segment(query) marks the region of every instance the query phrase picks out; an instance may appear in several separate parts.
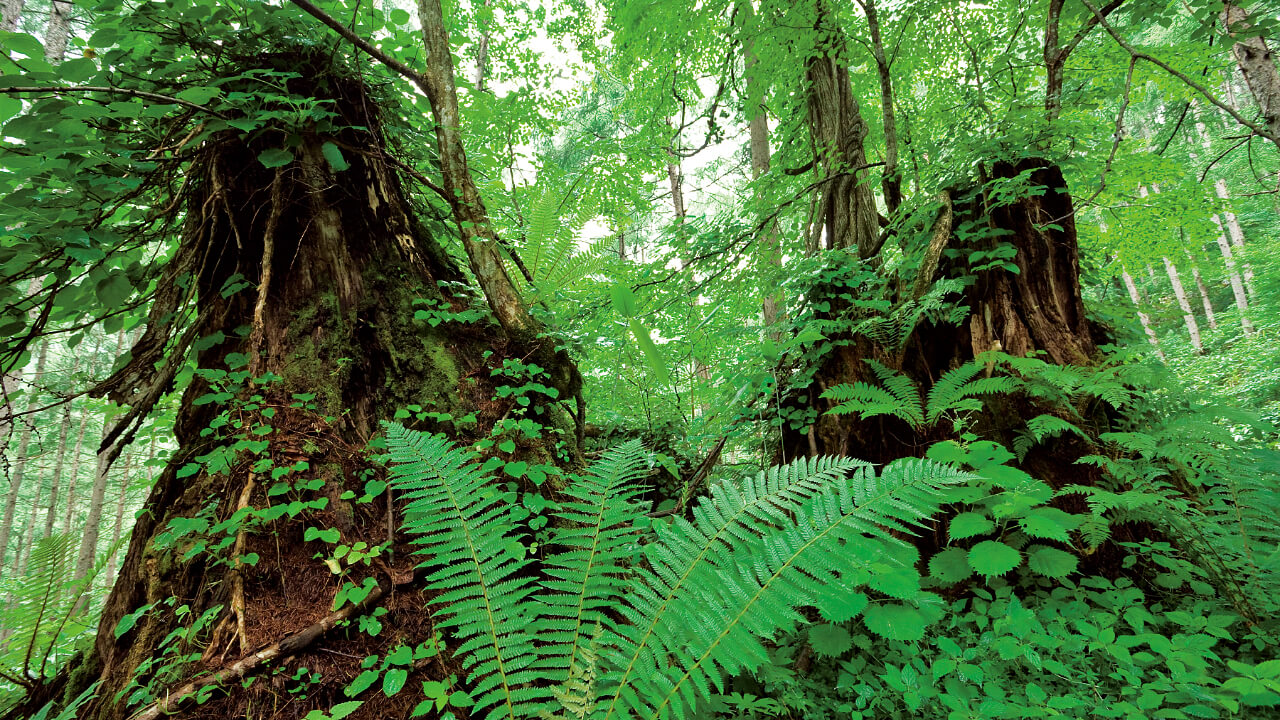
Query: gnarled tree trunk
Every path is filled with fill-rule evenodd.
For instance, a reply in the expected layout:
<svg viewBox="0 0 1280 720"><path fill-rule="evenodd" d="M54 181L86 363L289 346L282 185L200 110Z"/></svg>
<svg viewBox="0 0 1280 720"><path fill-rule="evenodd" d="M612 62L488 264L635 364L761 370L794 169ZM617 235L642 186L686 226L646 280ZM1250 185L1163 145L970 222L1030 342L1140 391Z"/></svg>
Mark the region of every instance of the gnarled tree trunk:
<svg viewBox="0 0 1280 720"><path fill-rule="evenodd" d="M514 409L514 399L494 400L491 373L507 357L529 357L537 348L512 339L498 325L429 324L414 320L415 299L462 309L471 299L447 288L465 277L415 218L386 155L379 120L363 86L317 56L271 56L264 61L278 68L304 69L289 91L332 100L341 132L302 132L292 163L270 170L257 160L261 152L282 146L284 134L263 133L247 144L235 132L210 139L190 166L186 232L166 279L192 273L197 326L191 336L223 340L196 353L199 371L184 395L174 426L177 447L141 512L103 613L96 645L70 677L67 694L100 680L97 698L82 718L160 717L180 706L179 690L194 676L220 680L221 694L198 709L201 717L240 717L285 697L299 716L343 702L342 690L366 655L428 640L433 632L423 597L412 591L415 561L397 531L402 518L388 491L359 500L378 470L368 462L367 442L397 410L411 404L457 417L476 411L478 435ZM113 397L138 398L138 371L153 367L175 336L163 287L130 366L114 375ZM324 563L333 546L305 534L308 527L336 530L343 544L387 545L386 554L370 565L353 565L340 577ZM269 656L273 667L306 667L325 678L299 701L269 679L242 686L239 677L262 670ZM334 626L379 603L393 612L394 627L375 637ZM412 702L408 693L389 698L372 691L354 718L406 717ZM359 585L370 577L378 585L363 603L334 612L334 597L345 580ZM518 448L503 458L551 459L550 444L517 438ZM293 501L309 505L269 521L252 519L264 509ZM329 141L342 148L348 168L336 170L321 147ZM209 622L180 643L170 635L209 612ZM121 618L142 610L134 625L115 637ZM428 677L429 668L415 668L409 684ZM251 285L240 293L226 290L242 278ZM272 490L279 482L295 484L283 495ZM561 412L553 420L563 429L569 417ZM194 647L198 660L179 662Z"/></svg>

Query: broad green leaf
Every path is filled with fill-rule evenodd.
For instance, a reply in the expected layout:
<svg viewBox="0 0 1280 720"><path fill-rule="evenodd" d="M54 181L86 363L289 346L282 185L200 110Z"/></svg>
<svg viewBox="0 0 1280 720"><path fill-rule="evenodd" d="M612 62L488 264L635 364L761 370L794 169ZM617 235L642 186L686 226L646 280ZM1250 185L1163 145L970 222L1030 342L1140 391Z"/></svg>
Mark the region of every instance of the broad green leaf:
<svg viewBox="0 0 1280 720"><path fill-rule="evenodd" d="M1028 568L1033 572L1051 578L1062 578L1076 571L1078 560L1075 555L1059 549L1041 545L1032 545L1027 548Z"/></svg>
<svg viewBox="0 0 1280 720"><path fill-rule="evenodd" d="M322 152L331 169L335 172L339 172L347 170L350 166L343 156L342 152L338 146L332 142L324 142L321 147Z"/></svg>
<svg viewBox="0 0 1280 720"><path fill-rule="evenodd" d="M923 638L927 623L920 611L910 606L894 603L872 605L863 612L864 623L870 631L889 640L902 641L917 641Z"/></svg>
<svg viewBox="0 0 1280 720"><path fill-rule="evenodd" d="M962 581L970 577L974 573L968 562L968 551L962 548L952 547L935 554L929 561L929 575L945 583L951 584Z"/></svg>
<svg viewBox="0 0 1280 720"><path fill-rule="evenodd" d="M994 523L983 514L975 512L963 512L952 518L948 527L949 537L953 540L965 539L978 535L986 534L994 530Z"/></svg>
<svg viewBox="0 0 1280 720"><path fill-rule="evenodd" d="M264 167L271 168L282 167L291 163L294 159L294 155L288 150L277 148L273 148L262 152L258 156L258 160Z"/></svg>
<svg viewBox="0 0 1280 720"><path fill-rule="evenodd" d="M969 564L977 573L987 576L995 576L1002 575L1016 568L1022 562L1021 554L1013 548L1002 542L994 540L989 540L978 543L970 550L968 556Z"/></svg>
<svg viewBox="0 0 1280 720"><path fill-rule="evenodd" d="M843 626L824 623L810 627L808 635L810 644L816 652L822 655L833 657L840 656L852 647L852 636Z"/></svg>

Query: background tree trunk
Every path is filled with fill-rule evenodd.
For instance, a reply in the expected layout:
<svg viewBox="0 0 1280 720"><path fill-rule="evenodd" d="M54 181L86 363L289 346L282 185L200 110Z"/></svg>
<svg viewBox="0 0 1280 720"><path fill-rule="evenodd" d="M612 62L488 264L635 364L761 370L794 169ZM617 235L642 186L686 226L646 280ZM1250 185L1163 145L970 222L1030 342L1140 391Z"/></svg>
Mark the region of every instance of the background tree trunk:
<svg viewBox="0 0 1280 720"><path fill-rule="evenodd" d="M1176 298L1184 316L1184 320L1194 349L1197 354L1203 354L1203 347L1198 325L1175 266L1166 256L1162 259Z"/></svg>
<svg viewBox="0 0 1280 720"><path fill-rule="evenodd" d="M11 470L9 490L6 500L3 519L0 523L0 570L4 569L6 554L12 533L15 513L27 467L32 431L36 419L30 413L19 420L19 432L14 464ZM39 343L36 366L34 374L29 382L26 412L29 413L39 406L39 397L35 383L42 381L46 365L48 352L48 340Z"/></svg>
<svg viewBox="0 0 1280 720"><path fill-rule="evenodd" d="M1220 19L1228 36L1233 42L1231 51L1261 112L1272 137L1280 137L1280 75L1266 41L1263 37L1248 32L1251 27L1247 12L1237 4L1229 0L1224 2Z"/></svg>

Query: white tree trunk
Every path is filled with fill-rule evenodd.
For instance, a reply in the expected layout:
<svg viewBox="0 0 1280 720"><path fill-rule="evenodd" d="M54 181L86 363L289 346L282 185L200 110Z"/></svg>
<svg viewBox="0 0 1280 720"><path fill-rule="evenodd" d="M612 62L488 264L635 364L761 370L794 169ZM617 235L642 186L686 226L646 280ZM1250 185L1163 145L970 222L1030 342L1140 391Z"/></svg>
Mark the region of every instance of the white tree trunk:
<svg viewBox="0 0 1280 720"><path fill-rule="evenodd" d="M1122 270L1122 278L1131 300L1134 304L1140 321L1149 341L1158 357L1164 362L1166 358L1159 344L1158 338L1151 325L1149 318L1141 308L1141 298L1132 277L1126 270Z"/></svg>
<svg viewBox="0 0 1280 720"><path fill-rule="evenodd" d="M1216 315L1205 284L1199 271L1189 252L1187 257L1191 263L1193 277L1198 289L1202 302L1206 318L1212 330L1216 331L1218 327L1216 319Z"/></svg>
<svg viewBox="0 0 1280 720"><path fill-rule="evenodd" d="M132 454L126 452L123 457L120 481L120 491L116 507L115 520L111 544L112 552L109 560L105 577L108 587L114 582L117 566L118 546L123 530L124 512L130 481L130 474Z"/></svg>
<svg viewBox="0 0 1280 720"><path fill-rule="evenodd" d="M1235 262L1230 244L1225 230L1217 215L1213 215L1212 220L1219 230L1217 242L1225 264L1235 300L1236 305L1239 312L1243 331L1246 336L1250 335L1255 331L1248 317L1249 304L1246 296L1246 292Z"/></svg>
<svg viewBox="0 0 1280 720"><path fill-rule="evenodd" d="M1203 354L1203 347L1199 327L1181 282L1175 265L1166 257L1163 261L1171 284L1174 290L1175 296L1184 315L1184 319L1194 349L1197 354Z"/></svg>

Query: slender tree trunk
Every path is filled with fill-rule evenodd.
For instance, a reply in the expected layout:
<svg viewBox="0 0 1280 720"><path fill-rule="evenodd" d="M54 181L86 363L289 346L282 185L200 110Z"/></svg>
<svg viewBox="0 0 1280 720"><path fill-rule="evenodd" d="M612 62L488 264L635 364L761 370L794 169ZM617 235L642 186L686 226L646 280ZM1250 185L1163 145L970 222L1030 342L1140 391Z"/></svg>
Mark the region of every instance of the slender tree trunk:
<svg viewBox="0 0 1280 720"><path fill-rule="evenodd" d="M1203 354L1203 347L1199 327L1185 292L1176 267L1166 256L1163 261L1178 303L1184 314L1184 320L1194 349L1197 354Z"/></svg>
<svg viewBox="0 0 1280 720"><path fill-rule="evenodd" d="M42 537L52 536L54 526L61 483L67 453L68 437L72 423L71 414L71 401L62 405L59 435L56 458L51 479L50 497L48 509L46 515ZM73 376L79 364L79 355L75 355L71 371Z"/></svg>
<svg viewBox="0 0 1280 720"><path fill-rule="evenodd" d="M1235 3L1229 0L1224 2L1220 18L1229 39L1233 41L1231 51L1261 112L1272 138L1280 138L1280 74L1265 39L1250 30L1252 26L1246 11ZM1280 148L1280 139L1276 143Z"/></svg>
<svg viewBox="0 0 1280 720"><path fill-rule="evenodd" d="M899 168L899 151L894 106L894 98L890 68L883 44L875 0L859 0L867 17L873 53L877 68L881 90L881 100L885 146L885 162L882 185L886 207L890 218L896 214L902 201L901 176Z"/></svg>
<svg viewBox="0 0 1280 720"><path fill-rule="evenodd" d="M816 31L817 47L806 68L808 119L824 181L816 224L826 227L827 248L854 248L863 260L876 255L880 249L878 212L871 188L865 181L867 164L864 143L868 130L852 91L847 68L846 45L842 28L831 18L823 0L817 0Z"/></svg>
<svg viewBox="0 0 1280 720"><path fill-rule="evenodd" d="M1246 336L1251 335L1254 330L1248 316L1249 306L1244 285L1238 271L1226 230L1218 216L1214 215L1211 219L1219 231L1217 237L1217 243L1224 260L1227 273L1234 297L1236 306L1239 312L1243 331Z"/></svg>
<svg viewBox="0 0 1280 720"><path fill-rule="evenodd" d="M1126 270L1122 270L1122 278L1130 298L1133 303L1142 326L1156 354L1163 362L1166 358L1160 346L1158 338L1147 315L1142 309L1142 300L1132 276Z"/></svg>
<svg viewBox="0 0 1280 720"><path fill-rule="evenodd" d="M1188 252L1188 259L1191 263L1192 273L1200 295L1205 314L1206 319L1209 324L1211 329L1216 331L1218 327L1216 319L1216 315L1207 289L1197 265Z"/></svg>
<svg viewBox="0 0 1280 720"><path fill-rule="evenodd" d="M1231 198L1224 178L1218 177L1214 183L1215 194L1223 204L1220 223L1215 217L1215 222L1219 224L1220 231L1224 231L1229 239L1231 246L1240 252L1245 246L1245 238L1242 227L1231 208ZM1247 294L1251 299L1255 294L1252 283L1253 275L1251 267L1248 263L1243 263L1241 270L1241 276ZM1212 150L1210 138L1204 123L1197 119L1195 126L1206 154L1211 154Z"/></svg>
<svg viewBox="0 0 1280 720"><path fill-rule="evenodd" d="M39 523L39 511L43 497L43 483L37 478L31 497L31 507L29 516L24 523L22 532L15 551L16 565L16 577L25 576L31 549L36 539L36 528Z"/></svg>
<svg viewBox="0 0 1280 720"><path fill-rule="evenodd" d="M113 584L116 576L116 567L118 552L118 544L123 531L124 513L128 491L130 484L130 477L132 453L125 452L122 460L120 476L120 490L116 507L114 526L110 547L111 551L105 575L108 587Z"/></svg>
<svg viewBox="0 0 1280 720"><path fill-rule="evenodd" d="M0 4L0 31L8 32L12 32L16 31L25 4L25 0L3 0Z"/></svg>
<svg viewBox="0 0 1280 720"><path fill-rule="evenodd" d="M98 548L107 483L112 460L115 455L112 451L113 444L99 448L95 474L90 496L89 505L72 580L77 583L85 580L94 564ZM120 419L104 419L102 436L104 440L108 439ZM125 332L122 327L117 336L115 355L117 357L125 352ZM87 607L91 595L87 592L76 605L76 613L83 612ZM115 442L123 442L122 438Z"/></svg>
<svg viewBox="0 0 1280 720"><path fill-rule="evenodd" d="M20 422L18 441L3 518L0 522L0 571L3 567L12 533L16 508L27 467L32 430L35 420L33 416L29 414L24 416ZM26 411L29 413L40 405L36 383L42 380L46 364L48 351L48 341L44 340L39 346L35 371L29 384L29 393Z"/></svg>
<svg viewBox="0 0 1280 720"><path fill-rule="evenodd" d="M484 28L477 43L475 66L473 73L473 86L477 92L484 92L488 65L488 51L490 40L490 35L488 31L489 22L480 21ZM490 0L484 0L480 6L479 12L483 12L489 8Z"/></svg>
<svg viewBox="0 0 1280 720"><path fill-rule="evenodd" d="M758 30L755 24L754 6L750 0L738 0L737 9L742 21L744 64L746 68L749 142L752 179L756 181L769 172L771 164L771 151L769 138L768 119L764 98L765 89L759 77L758 60L754 50L754 35ZM761 256L765 265L762 309L764 325L775 342L781 339L781 329L777 326L785 312L785 300L776 281L781 274L782 261L781 240L776 222L768 222L760 231ZM763 194L757 193L756 200L761 203Z"/></svg>

